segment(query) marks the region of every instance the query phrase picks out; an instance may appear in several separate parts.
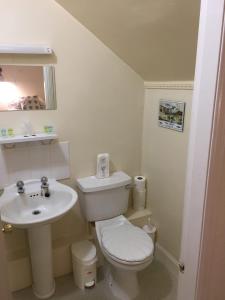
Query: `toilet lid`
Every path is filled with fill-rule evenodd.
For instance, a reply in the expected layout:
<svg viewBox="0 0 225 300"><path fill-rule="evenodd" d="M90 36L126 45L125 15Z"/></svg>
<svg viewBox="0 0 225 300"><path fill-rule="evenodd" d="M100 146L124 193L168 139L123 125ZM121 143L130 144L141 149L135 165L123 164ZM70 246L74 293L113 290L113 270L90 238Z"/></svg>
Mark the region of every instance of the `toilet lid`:
<svg viewBox="0 0 225 300"><path fill-rule="evenodd" d="M137 262L142 261L146 259L152 255L154 247L152 240L143 230L133 225L129 224L122 224L122 225L103 228L101 233L102 235L102 245L107 252L111 255L120 260L128 262Z"/></svg>

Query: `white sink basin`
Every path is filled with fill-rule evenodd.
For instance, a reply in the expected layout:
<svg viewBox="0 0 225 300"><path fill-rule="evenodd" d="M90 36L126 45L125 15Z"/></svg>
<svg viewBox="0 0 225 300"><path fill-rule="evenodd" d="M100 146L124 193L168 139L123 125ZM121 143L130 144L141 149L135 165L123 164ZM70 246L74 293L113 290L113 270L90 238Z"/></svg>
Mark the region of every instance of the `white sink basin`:
<svg viewBox="0 0 225 300"><path fill-rule="evenodd" d="M1 199L2 208L1 209L1 217L2 221L12 224L14 227L23 228L29 228L38 225L42 225L51 223L58 219L68 212L73 206L77 200L77 193L71 188L67 186L60 183L53 179L52 178L49 182L50 197L45 197L41 196L41 185L40 180L30 180L24 181L25 187L25 193L21 194L18 194L16 184L7 187Z"/></svg>
<svg viewBox="0 0 225 300"><path fill-rule="evenodd" d="M30 180L24 181L25 192L22 194L18 194L16 184L6 187L4 192L0 199L0 208L2 221L12 224L14 227L23 228L27 228L30 251L30 255L32 267L33 287L33 291L37 298L46 299L52 296L55 291L55 282L53 274L52 244L51 229L51 223L60 218L70 210L76 202L78 197L76 192L71 188L58 182L52 178L49 182L50 197L45 197L41 196L41 184L40 180Z"/></svg>

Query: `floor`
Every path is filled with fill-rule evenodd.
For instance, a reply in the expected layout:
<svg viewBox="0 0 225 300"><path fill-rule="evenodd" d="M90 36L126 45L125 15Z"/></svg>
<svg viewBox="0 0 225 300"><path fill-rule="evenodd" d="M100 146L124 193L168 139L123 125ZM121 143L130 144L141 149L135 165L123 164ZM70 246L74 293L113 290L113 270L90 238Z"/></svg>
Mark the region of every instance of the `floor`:
<svg viewBox="0 0 225 300"><path fill-rule="evenodd" d="M167 269L158 261L154 260L150 266L143 271L139 273L139 278L141 289L141 294L134 300L176 300L176 288L177 284L175 279L171 276ZM51 297L51 300L117 300L112 295L105 285L102 274L99 275L99 276L97 285L93 289L82 291L75 287L72 275L68 275L57 279L56 282L57 289L55 295ZM21 291L17 292L13 294L13 300L35 300L37 299L32 293L32 288L28 288Z"/></svg>

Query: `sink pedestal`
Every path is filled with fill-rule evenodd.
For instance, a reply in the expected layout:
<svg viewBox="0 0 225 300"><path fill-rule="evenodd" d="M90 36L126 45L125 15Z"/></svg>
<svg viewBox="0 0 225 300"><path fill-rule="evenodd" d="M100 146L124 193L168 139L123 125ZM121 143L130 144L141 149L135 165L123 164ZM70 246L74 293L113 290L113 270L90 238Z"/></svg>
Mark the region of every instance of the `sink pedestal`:
<svg viewBox="0 0 225 300"><path fill-rule="evenodd" d="M25 193L18 193L15 183L7 187L6 187L2 196L0 205L1 209L0 214L1 219L6 223L12 224L14 227L27 229L28 233L30 248L30 253L33 278L33 291L37 298L44 299L49 298L54 294L55 288L55 283L53 275L51 224L63 216L73 207L77 200L78 196L76 192L70 187L60 183L54 179L50 179L49 182L51 193L50 197L45 197L41 194L40 189L41 184L39 179L33 179L24 181L25 189Z"/></svg>
<svg viewBox="0 0 225 300"><path fill-rule="evenodd" d="M40 299L44 299L48 298L54 294L55 290L55 283L53 275L52 249L51 234L51 224L36 226L28 228L28 233L30 249L30 253L32 269L33 281L33 291L36 297Z"/></svg>

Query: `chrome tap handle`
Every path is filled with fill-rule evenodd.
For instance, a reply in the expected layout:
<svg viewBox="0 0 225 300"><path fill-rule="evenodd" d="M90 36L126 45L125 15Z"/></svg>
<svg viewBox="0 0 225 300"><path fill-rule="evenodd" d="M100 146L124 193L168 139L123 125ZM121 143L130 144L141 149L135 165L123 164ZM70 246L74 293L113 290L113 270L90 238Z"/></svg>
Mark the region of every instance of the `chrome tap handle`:
<svg viewBox="0 0 225 300"><path fill-rule="evenodd" d="M24 193L24 189L25 191L24 186L24 182L22 180L18 180L20 181L17 181L16 185L18 190L18 193Z"/></svg>
<svg viewBox="0 0 225 300"><path fill-rule="evenodd" d="M19 188L24 186L24 182L21 180L17 181L16 187L17 186Z"/></svg>
<svg viewBox="0 0 225 300"><path fill-rule="evenodd" d="M49 188L48 178L45 176L44 175L41 179L41 195L45 197L50 197L50 193Z"/></svg>
<svg viewBox="0 0 225 300"><path fill-rule="evenodd" d="M48 178L45 176L44 175L41 179L42 186L47 186L48 184Z"/></svg>

